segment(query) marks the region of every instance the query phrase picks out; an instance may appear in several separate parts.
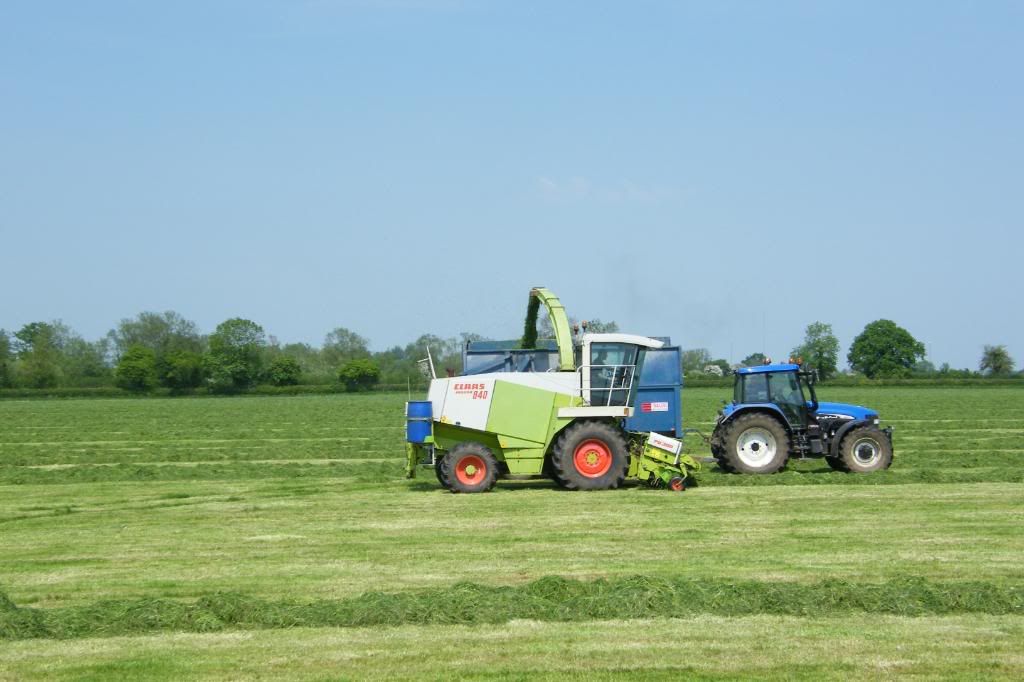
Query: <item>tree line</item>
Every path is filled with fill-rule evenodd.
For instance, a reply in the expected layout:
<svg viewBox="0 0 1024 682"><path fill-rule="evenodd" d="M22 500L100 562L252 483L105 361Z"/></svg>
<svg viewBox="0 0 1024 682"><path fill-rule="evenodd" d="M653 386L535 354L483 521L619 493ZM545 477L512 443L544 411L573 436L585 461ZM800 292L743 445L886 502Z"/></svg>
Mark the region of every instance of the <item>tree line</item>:
<svg viewBox="0 0 1024 682"><path fill-rule="evenodd" d="M28 323L12 334L0 328L0 388L117 387L142 393L158 388L183 392L201 388L225 394L262 385L335 384L353 391L378 386L423 385L424 379L418 364L430 347L438 372L461 373L464 343L485 338L472 332L446 338L427 333L407 344L372 353L367 339L343 326L328 332L321 347L303 343L282 344L251 319L234 318L223 321L209 336L201 333L195 323L172 311L163 313L145 312L122 321L99 340L88 342L60 321ZM870 322L854 340L846 356L850 371L871 378L1010 376L1016 364L1003 345L985 346L977 370L951 369L947 363L937 368L925 358L925 346L907 331L888 319ZM791 356L818 370L823 380L838 375L840 345L829 324L816 322L808 325L803 341L793 348ZM687 375L727 375L734 367L722 359L714 359L706 348L683 350L682 367ZM617 331L617 323L592 320L586 330L593 332ZM768 358L753 352L738 364L748 366L763 364Z"/></svg>
<svg viewBox="0 0 1024 682"><path fill-rule="evenodd" d="M160 388L183 392L202 387L214 392L228 393L248 389L258 385L339 384L350 390L363 390L380 384L396 386L423 382L417 362L423 358L429 345L438 371L461 371L461 350L464 342L484 338L467 332L456 338L444 338L428 333L403 346L394 346L381 352L370 352L368 339L341 326L328 333L320 347L304 343L281 343L253 321L235 317L220 323L210 335L201 334L195 323L174 312L145 312L123 321L99 340L88 342L60 321L30 323L13 333L0 329L0 388L84 388L116 386L140 393Z"/></svg>
<svg viewBox="0 0 1024 682"><path fill-rule="evenodd" d="M912 336L910 332L890 320L880 319L867 324L864 329L852 342L846 357L849 368L846 374L859 374L872 379L1009 377L1014 373L1015 363L1004 345L985 345L977 369L952 369L947 362L937 368L925 358L926 352L925 345ZM792 359L802 361L807 369L816 369L823 381L839 375L840 345L829 324L817 321L807 326L803 341L792 349L788 358L774 358L776 362ZM723 359L714 359L706 348L683 350L682 357L683 371L689 375L712 375L721 376L729 373L733 367ZM737 366L756 366L770 361L763 353L757 352L746 356Z"/></svg>

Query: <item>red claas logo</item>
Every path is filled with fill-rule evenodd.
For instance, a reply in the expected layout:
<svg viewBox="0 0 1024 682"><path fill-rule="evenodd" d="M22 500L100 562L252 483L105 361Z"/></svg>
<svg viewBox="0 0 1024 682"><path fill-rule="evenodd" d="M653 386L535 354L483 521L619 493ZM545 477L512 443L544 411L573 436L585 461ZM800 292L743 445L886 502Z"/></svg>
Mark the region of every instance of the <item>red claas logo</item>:
<svg viewBox="0 0 1024 682"><path fill-rule="evenodd" d="M459 391L463 391L480 390L485 389L486 385L482 383L456 383L454 386L454 390Z"/></svg>

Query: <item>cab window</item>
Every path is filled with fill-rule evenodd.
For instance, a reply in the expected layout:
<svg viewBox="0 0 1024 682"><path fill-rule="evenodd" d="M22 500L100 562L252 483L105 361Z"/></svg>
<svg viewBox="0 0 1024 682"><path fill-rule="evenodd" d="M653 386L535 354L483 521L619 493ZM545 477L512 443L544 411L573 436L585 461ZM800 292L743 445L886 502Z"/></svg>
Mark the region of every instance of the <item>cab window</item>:
<svg viewBox="0 0 1024 682"><path fill-rule="evenodd" d="M804 420L805 400L800 383L795 372L779 372L770 374L769 386L772 400L782 411L791 424L801 424Z"/></svg>
<svg viewBox="0 0 1024 682"><path fill-rule="evenodd" d="M759 403L768 402L769 398L767 378L767 375L762 373L748 374L744 376L744 388L741 402L748 403Z"/></svg>
<svg viewBox="0 0 1024 682"><path fill-rule="evenodd" d="M599 342L591 344L590 373L590 405L606 405L623 406L629 404L632 383L636 369L638 354L638 347L632 344Z"/></svg>

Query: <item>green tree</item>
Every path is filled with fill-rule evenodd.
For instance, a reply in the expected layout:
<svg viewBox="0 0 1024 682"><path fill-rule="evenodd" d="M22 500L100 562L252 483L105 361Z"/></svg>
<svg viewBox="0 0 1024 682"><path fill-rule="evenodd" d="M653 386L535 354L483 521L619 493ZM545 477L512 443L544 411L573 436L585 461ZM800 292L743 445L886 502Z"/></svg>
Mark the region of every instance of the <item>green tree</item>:
<svg viewBox="0 0 1024 682"><path fill-rule="evenodd" d="M185 390L195 388L201 385L204 379L204 360L202 355L193 351L181 349L171 351L156 361L157 377L160 384L175 390Z"/></svg>
<svg viewBox="0 0 1024 682"><path fill-rule="evenodd" d="M329 366L336 368L348 361L353 359L370 357L367 339L352 331L341 326L331 331L325 338L322 353Z"/></svg>
<svg viewBox="0 0 1024 682"><path fill-rule="evenodd" d="M347 361L338 371L338 380L345 385L347 391L369 390L379 382L380 372L378 366L371 360L363 357Z"/></svg>
<svg viewBox="0 0 1024 682"><path fill-rule="evenodd" d="M925 355L925 347L906 330L889 320L881 319L868 324L859 336L855 338L850 348L847 358L851 367L869 378L881 378L908 377L915 363Z"/></svg>
<svg viewBox="0 0 1024 682"><path fill-rule="evenodd" d="M705 373L712 373L718 376L728 376L731 374L732 370L728 362L724 359L715 359L706 365L704 369ZM718 371L708 371L709 367L714 367L718 369Z"/></svg>
<svg viewBox="0 0 1024 682"><path fill-rule="evenodd" d="M125 389L136 392L144 392L150 390L157 385L156 358L154 353L150 348L140 345L134 345L127 348L120 358L115 370L117 385Z"/></svg>
<svg viewBox="0 0 1024 682"><path fill-rule="evenodd" d="M705 366L711 363L712 359L710 352L704 348L698 348L696 349L690 349L682 351L681 358L682 367L684 374L699 373L703 373Z"/></svg>
<svg viewBox="0 0 1024 682"><path fill-rule="evenodd" d="M614 333L620 331L617 322L613 321L605 322L597 318L585 321L586 325L586 330L581 326L584 324L575 317L569 316L568 321L570 328L579 326L581 333ZM550 322L550 317L545 310L538 315L538 338L545 339L552 339L556 336Z"/></svg>
<svg viewBox="0 0 1024 682"><path fill-rule="evenodd" d="M615 333L619 331L619 327L615 321L604 322L601 320L596 318L587 321L586 333Z"/></svg>
<svg viewBox="0 0 1024 682"><path fill-rule="evenodd" d="M108 385L112 376L112 369L108 363L108 340L104 338L94 342L89 342L76 335L72 335L64 341L59 362L64 384L69 385Z"/></svg>
<svg viewBox="0 0 1024 682"><path fill-rule="evenodd" d="M414 368L417 361L426 357L429 347L437 373L442 376L449 371L454 374L460 373L462 368L462 346L458 338L444 338L431 334L423 334L415 341L405 347L405 356L410 360L410 367Z"/></svg>
<svg viewBox="0 0 1024 682"><path fill-rule="evenodd" d="M817 369L821 379L829 379L837 374L840 345L838 340L833 333L831 324L819 322L813 322L807 326L803 343L792 350L792 358L797 359L802 359L806 368Z"/></svg>
<svg viewBox="0 0 1024 682"><path fill-rule="evenodd" d="M108 337L111 341L116 355L120 355L133 345L140 345L151 349L158 358L169 352L181 350L199 353L203 352L203 341L194 322L188 320L174 311L159 313L146 311L138 314L135 318L126 318L121 320L117 328L108 332Z"/></svg>
<svg viewBox="0 0 1024 682"><path fill-rule="evenodd" d="M13 354L11 348L10 338L6 330L0 329L0 388L7 388L13 386Z"/></svg>
<svg viewBox="0 0 1024 682"><path fill-rule="evenodd" d="M301 374L312 378L315 383L332 383L336 378L336 368L330 366L325 359L320 349L304 343L293 343L283 345L279 350L279 354L295 359L300 364Z"/></svg>
<svg viewBox="0 0 1024 682"><path fill-rule="evenodd" d="M255 384L260 376L262 363L262 351L266 344L266 340L263 328L250 320L239 318L232 318L220 324L209 338L209 351L204 362L211 386L215 391L230 391L246 388Z"/></svg>
<svg viewBox="0 0 1024 682"><path fill-rule="evenodd" d="M129 347L138 345L152 349L156 358L157 377L160 384L175 389L189 388L199 383L191 383L196 380L194 362L196 357L200 357L204 349L204 341L195 324L174 311L159 313L146 311L138 314L135 318L123 318L116 329L110 331L107 336L115 357L120 356Z"/></svg>
<svg viewBox="0 0 1024 682"><path fill-rule="evenodd" d="M1012 373L1015 365L1014 361L1010 355L1005 345L985 345L979 367L980 370L990 376L1006 376Z"/></svg>
<svg viewBox="0 0 1024 682"><path fill-rule="evenodd" d="M745 367L749 367L760 366L766 364L767 357L762 353L756 352L747 356L740 364Z"/></svg>
<svg viewBox="0 0 1024 682"><path fill-rule="evenodd" d="M15 334L14 347L18 357L18 365L19 383L34 388L49 388L58 386L62 377L61 366L61 351L69 329L61 323L56 321L52 323L40 322L33 322L25 325Z"/></svg>
<svg viewBox="0 0 1024 682"><path fill-rule="evenodd" d="M294 385L298 384L301 375L302 369L299 363L295 358L284 355L280 355L272 360L267 368L266 375L267 380L273 385L278 386Z"/></svg>
<svg viewBox="0 0 1024 682"><path fill-rule="evenodd" d="M927 377L935 375L937 371L933 363L926 359L922 359L915 363L911 371L912 376L917 377ZM948 365L945 365L946 369L948 374Z"/></svg>

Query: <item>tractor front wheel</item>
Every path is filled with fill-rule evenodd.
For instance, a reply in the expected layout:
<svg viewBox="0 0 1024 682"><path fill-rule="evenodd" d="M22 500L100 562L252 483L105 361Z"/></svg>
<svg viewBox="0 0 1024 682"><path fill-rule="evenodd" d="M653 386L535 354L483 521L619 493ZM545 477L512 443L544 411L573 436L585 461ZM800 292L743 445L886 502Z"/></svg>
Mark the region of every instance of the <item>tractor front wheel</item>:
<svg viewBox="0 0 1024 682"><path fill-rule="evenodd" d="M617 488L624 481L629 464L628 448L621 430L607 423L590 421L577 423L567 427L557 439L551 454L551 466L556 480L562 487L572 490L595 490Z"/></svg>
<svg viewBox="0 0 1024 682"><path fill-rule="evenodd" d="M439 462L440 470L438 477L444 487L454 493L471 493L486 492L494 486L498 473L498 463L490 449L480 443L466 442L456 445Z"/></svg>
<svg viewBox="0 0 1024 682"><path fill-rule="evenodd" d="M890 441L882 431L876 428L868 426L853 429L840 441L838 462L843 470L855 473L867 473L886 469L891 465L893 454Z"/></svg>
<svg viewBox="0 0 1024 682"><path fill-rule="evenodd" d="M788 433L784 426L775 418L768 414L756 412L741 415L727 425L723 439L723 446L717 454L718 463L722 469L729 472L759 474L770 474L781 470L788 460L790 446Z"/></svg>

